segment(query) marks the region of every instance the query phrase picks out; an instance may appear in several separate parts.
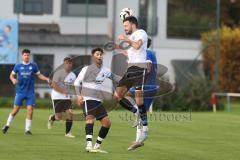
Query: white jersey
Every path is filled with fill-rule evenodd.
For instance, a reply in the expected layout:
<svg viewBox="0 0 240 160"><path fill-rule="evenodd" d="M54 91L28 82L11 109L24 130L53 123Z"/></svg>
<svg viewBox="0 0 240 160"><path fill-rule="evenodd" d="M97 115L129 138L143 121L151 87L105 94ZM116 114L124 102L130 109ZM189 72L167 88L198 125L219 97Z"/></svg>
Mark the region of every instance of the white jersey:
<svg viewBox="0 0 240 160"><path fill-rule="evenodd" d="M99 68L94 64L93 64L82 68L82 69L74 83L74 86L78 86L79 87L81 96L83 96L84 100L84 101L89 100L91 100L102 101L104 96L103 97L104 93L110 93L112 92L112 88L106 87L103 82L107 79L106 78L113 80L112 79L112 74L109 69L108 69L104 67Z"/></svg>
<svg viewBox="0 0 240 160"><path fill-rule="evenodd" d="M70 93L70 87L73 85L75 80L76 80L76 76L73 72L67 73L63 70L65 69L61 69L57 71L56 71L53 76L53 81L61 88L69 91ZM71 95L70 94L68 95L63 94L53 89L52 90L51 97L53 100L62 99L71 99Z"/></svg>
<svg viewBox="0 0 240 160"><path fill-rule="evenodd" d="M137 30L130 35L129 39L132 41L136 42L140 40L142 40L143 44L142 45L138 50L133 48L134 47L132 47L127 50L128 56L128 63L146 63L146 56L147 44L148 38L147 34L144 30L140 29Z"/></svg>

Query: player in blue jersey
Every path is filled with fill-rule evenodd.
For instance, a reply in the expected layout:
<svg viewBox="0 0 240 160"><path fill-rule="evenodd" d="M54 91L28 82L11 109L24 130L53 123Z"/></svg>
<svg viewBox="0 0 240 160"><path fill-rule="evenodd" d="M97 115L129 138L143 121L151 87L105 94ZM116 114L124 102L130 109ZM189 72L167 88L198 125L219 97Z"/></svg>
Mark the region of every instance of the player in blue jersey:
<svg viewBox="0 0 240 160"><path fill-rule="evenodd" d="M149 71L148 76L145 83L143 88L144 92L144 109L143 113L147 114L146 111L148 111L153 101L154 96L157 90L158 89L156 84L157 72L157 60L155 55L153 51L149 50L147 50L147 61L149 61ZM136 137L136 141L128 148L129 152L131 150L133 150L144 145L144 143L143 143L146 139L148 135L148 123L147 116L146 114L146 118L140 121L140 123L135 123L137 124L133 126L136 127L137 125ZM135 89L134 87L133 87L129 89L128 96L130 96L134 95ZM149 48L151 44L151 40L152 39L148 38L147 48Z"/></svg>
<svg viewBox="0 0 240 160"><path fill-rule="evenodd" d="M14 103L14 107L8 117L6 125L3 127L2 132L5 134L9 128L11 123L23 104L24 99L26 102L27 110L27 114L25 124L25 133L26 135L30 135L32 134L30 130L32 122L34 106L35 106L35 93L34 88L35 76L36 76L41 80L43 80L49 83L49 78L48 78L41 74L38 68L37 64L30 62L30 50L26 49L24 49L21 54L22 62L15 65L13 70L10 75L10 79L14 86L15 84L16 86L16 93Z"/></svg>

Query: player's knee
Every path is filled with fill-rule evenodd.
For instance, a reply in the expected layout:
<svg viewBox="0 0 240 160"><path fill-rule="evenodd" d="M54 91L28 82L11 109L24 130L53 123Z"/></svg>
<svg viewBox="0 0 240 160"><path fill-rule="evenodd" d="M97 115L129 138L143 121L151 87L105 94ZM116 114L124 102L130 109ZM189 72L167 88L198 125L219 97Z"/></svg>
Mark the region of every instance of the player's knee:
<svg viewBox="0 0 240 160"><path fill-rule="evenodd" d="M102 119L101 122L103 127L110 128L111 126L111 122L108 117L106 117Z"/></svg>
<svg viewBox="0 0 240 160"><path fill-rule="evenodd" d="M92 119L87 119L86 122L86 124L94 124L94 120Z"/></svg>
<svg viewBox="0 0 240 160"><path fill-rule="evenodd" d="M111 123L109 119L105 121L103 121L105 122L101 125L106 128L110 128L111 127Z"/></svg>
<svg viewBox="0 0 240 160"><path fill-rule="evenodd" d="M74 119L73 118L73 114L70 112L66 112L66 118L70 120Z"/></svg>
<svg viewBox="0 0 240 160"><path fill-rule="evenodd" d="M16 108L12 110L11 115L13 116L17 116L15 115L19 112L19 108Z"/></svg>
<svg viewBox="0 0 240 160"><path fill-rule="evenodd" d="M123 97L124 99L125 93L126 92L115 92L113 98L118 101L120 101Z"/></svg>
<svg viewBox="0 0 240 160"><path fill-rule="evenodd" d="M90 115L86 117L86 123L89 124L93 124L94 122L94 117Z"/></svg>
<svg viewBox="0 0 240 160"><path fill-rule="evenodd" d="M111 123L110 119L107 123L107 128L110 128L111 127Z"/></svg>
<svg viewBox="0 0 240 160"><path fill-rule="evenodd" d="M115 95L114 93L113 98L115 101L120 101L122 99L116 94Z"/></svg>
<svg viewBox="0 0 240 160"><path fill-rule="evenodd" d="M30 106L27 110L27 112L30 116L31 115L33 114L33 108L31 107L30 109Z"/></svg>
<svg viewBox="0 0 240 160"><path fill-rule="evenodd" d="M61 120L62 118L62 116L61 115L57 115L56 113L55 118L57 120Z"/></svg>
<svg viewBox="0 0 240 160"><path fill-rule="evenodd" d="M136 99L136 104L139 106L143 105L143 100L141 99Z"/></svg>

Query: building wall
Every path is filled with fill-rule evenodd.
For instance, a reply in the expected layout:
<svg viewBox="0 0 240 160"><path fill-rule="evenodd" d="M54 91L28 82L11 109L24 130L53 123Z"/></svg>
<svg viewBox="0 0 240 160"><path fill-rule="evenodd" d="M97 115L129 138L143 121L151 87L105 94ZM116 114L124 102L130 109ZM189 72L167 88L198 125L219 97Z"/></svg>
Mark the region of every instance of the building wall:
<svg viewBox="0 0 240 160"><path fill-rule="evenodd" d="M196 40L191 40L171 39L167 38L167 0L157 0L158 16L158 33L156 36L152 37L153 41L153 49L156 53L158 61L169 69L167 75L172 83L174 83L174 78L173 69L171 65L171 60L182 59L194 59L198 55L200 51L201 45L200 41ZM65 17L61 16L61 0L53 0L53 15L30 15L23 15L21 14L17 15L13 13L13 0L0 0L0 18L12 18L14 17L19 18L20 23L47 23L49 24L54 23L59 24L60 28L60 32L63 34L86 34L86 17ZM115 37L115 41L117 36L123 32L122 24L119 15L121 9L127 7L131 8L134 10L136 17L138 14L139 0L115 0L116 4L116 7L114 11L114 0L108 0L108 16L105 18L94 18L92 17L88 19L88 34L103 34ZM72 47L50 46L20 46L20 50L23 48L30 48L34 53L49 54L54 54L54 68L56 68L65 56L75 54L85 54L85 48L81 47ZM110 68L112 55L109 51L105 56L104 65ZM89 48L87 53L90 53L91 48ZM111 35L112 31L116 34Z"/></svg>

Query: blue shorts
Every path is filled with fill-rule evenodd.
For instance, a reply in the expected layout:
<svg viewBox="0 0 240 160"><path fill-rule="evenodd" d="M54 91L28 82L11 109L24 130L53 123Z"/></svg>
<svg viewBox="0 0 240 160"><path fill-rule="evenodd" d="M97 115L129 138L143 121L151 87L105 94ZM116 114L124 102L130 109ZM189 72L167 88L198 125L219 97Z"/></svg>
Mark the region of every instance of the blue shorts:
<svg viewBox="0 0 240 160"><path fill-rule="evenodd" d="M144 98L144 108L148 111L150 107L153 102L153 98Z"/></svg>
<svg viewBox="0 0 240 160"><path fill-rule="evenodd" d="M17 106L23 106L23 101L26 100L26 106L30 106L34 107L35 105L35 95L34 93L28 94L16 93L15 99L14 101L14 105Z"/></svg>

